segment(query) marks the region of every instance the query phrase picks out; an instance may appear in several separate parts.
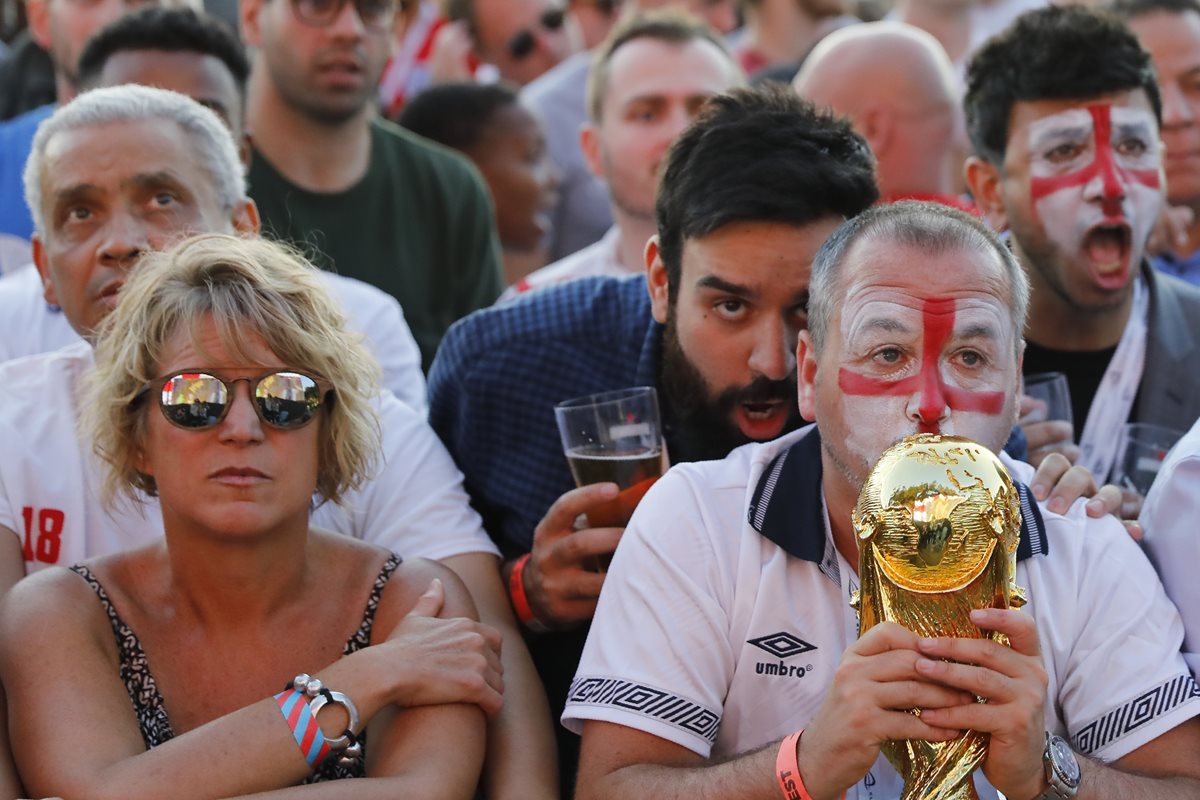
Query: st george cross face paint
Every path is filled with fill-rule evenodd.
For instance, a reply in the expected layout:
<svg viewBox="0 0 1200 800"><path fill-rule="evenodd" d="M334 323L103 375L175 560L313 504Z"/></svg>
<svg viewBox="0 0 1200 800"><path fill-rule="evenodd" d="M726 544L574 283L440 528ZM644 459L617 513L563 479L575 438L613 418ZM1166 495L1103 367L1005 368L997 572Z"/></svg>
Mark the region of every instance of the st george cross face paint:
<svg viewBox="0 0 1200 800"><path fill-rule="evenodd" d="M1008 305L1008 284L994 255L973 250L955 250L936 255L883 241L856 244L847 260L846 291L818 361L814 411L824 448L856 490L879 455L897 439L922 431L965 436L993 448L1003 447L1015 418L1016 388L1018 383L1015 333Z"/></svg>
<svg viewBox="0 0 1200 800"><path fill-rule="evenodd" d="M917 397L918 433L942 433L940 423L948 411L955 410L997 414L1003 409L1004 393L999 391L975 391L952 385L944 378L941 354L955 333L956 301L948 298L926 298L922 305L921 338L921 358L919 370L901 377L876 377L844 368L839 370L838 383L843 392L851 395Z"/></svg>
<svg viewBox="0 0 1200 800"><path fill-rule="evenodd" d="M1113 101L1072 104L1063 100L1015 104L1005 167L1006 203L1013 232L1032 266L1051 287L1070 304L1084 308L1108 307L1126 298L1131 280L1144 254L1146 242L1162 208L1162 157L1158 126L1142 91L1122 93Z"/></svg>

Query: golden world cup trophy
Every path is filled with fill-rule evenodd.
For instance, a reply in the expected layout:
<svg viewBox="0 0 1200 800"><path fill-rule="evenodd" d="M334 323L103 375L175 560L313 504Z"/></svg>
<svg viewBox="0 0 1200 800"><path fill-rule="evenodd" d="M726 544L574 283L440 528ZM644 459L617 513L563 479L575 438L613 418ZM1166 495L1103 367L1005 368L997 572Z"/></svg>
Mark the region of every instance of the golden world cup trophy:
<svg viewBox="0 0 1200 800"><path fill-rule="evenodd" d="M972 608L1018 608L1026 602L1023 590L1015 584L1016 551L1021 527L1018 495L1005 467L990 450L969 440L952 436L921 434L907 438L885 451L873 468L861 492L853 516L860 552L860 590L853 603L859 614L860 636L882 621L894 621L922 637L990 638L1007 645L1007 636L977 628L968 617ZM971 775L986 756L987 734L967 730L951 742L888 741L882 751L905 780L902 800L979 800Z"/></svg>

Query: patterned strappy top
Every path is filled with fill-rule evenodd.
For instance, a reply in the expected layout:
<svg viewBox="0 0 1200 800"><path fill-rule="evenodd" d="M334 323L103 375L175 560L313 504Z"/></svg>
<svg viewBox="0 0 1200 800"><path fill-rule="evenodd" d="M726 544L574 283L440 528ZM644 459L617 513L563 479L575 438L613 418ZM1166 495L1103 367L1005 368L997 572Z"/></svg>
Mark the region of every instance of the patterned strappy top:
<svg viewBox="0 0 1200 800"><path fill-rule="evenodd" d="M146 655L137 636L118 614L105 589L89 568L83 565L75 565L69 568L82 577L96 594L109 619L118 647L120 676L130 697L146 747L152 748L174 738L174 732L169 721L162 696L150 671ZM401 562L400 557L392 554L383 565L369 595L360 626L345 644L342 655L348 655L368 646L375 615L382 594L390 577ZM364 759L349 767L339 766L337 758L328 758L303 783L308 783L365 776ZM365 750L366 740L364 731L360 738Z"/></svg>

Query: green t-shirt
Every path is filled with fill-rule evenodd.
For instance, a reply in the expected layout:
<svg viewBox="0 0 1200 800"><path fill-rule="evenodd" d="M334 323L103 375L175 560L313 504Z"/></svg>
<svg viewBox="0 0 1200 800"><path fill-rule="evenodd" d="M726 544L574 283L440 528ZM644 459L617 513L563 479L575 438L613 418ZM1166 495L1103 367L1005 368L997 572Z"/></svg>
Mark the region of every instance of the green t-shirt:
<svg viewBox="0 0 1200 800"><path fill-rule="evenodd" d="M371 152L368 173L355 185L339 193L314 193L292 185L259 151L254 152L248 176L249 194L257 204L266 234L299 246L318 266L374 285L398 299L422 354L423 366L427 371L442 337L451 323L475 310L493 303L504 287L490 198L475 168L462 157L381 119L371 122Z"/></svg>

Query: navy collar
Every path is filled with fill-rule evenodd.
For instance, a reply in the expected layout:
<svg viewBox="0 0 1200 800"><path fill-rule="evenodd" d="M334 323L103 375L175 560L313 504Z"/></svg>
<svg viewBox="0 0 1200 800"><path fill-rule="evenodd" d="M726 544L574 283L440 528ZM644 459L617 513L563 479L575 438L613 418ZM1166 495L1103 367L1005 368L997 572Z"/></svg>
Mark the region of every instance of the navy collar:
<svg viewBox="0 0 1200 800"><path fill-rule="evenodd" d="M763 472L754 491L748 511L748 521L754 529L792 556L819 564L824 560L826 542L821 483L822 471L820 438L817 428L813 427L809 433L776 456ZM1024 484L1014 481L1019 497L1022 523L1017 553L1018 561L1037 555L1048 555L1049 549L1041 513L1029 490Z"/></svg>

